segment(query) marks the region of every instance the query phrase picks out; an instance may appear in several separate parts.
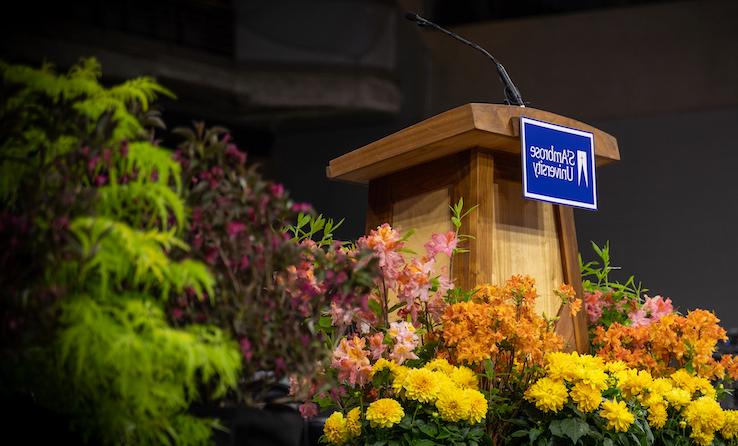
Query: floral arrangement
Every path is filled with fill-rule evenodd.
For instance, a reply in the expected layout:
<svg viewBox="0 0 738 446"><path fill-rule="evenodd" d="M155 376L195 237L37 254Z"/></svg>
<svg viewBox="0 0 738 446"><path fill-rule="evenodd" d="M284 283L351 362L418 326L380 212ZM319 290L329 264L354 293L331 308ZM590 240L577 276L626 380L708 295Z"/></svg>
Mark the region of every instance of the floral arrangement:
<svg viewBox="0 0 738 446"><path fill-rule="evenodd" d="M318 406L338 408L326 420L324 438L329 444L478 444L496 438L500 442L511 428L509 421L519 410L524 390L541 372L545 354L561 349L563 341L554 331L554 321L545 319L534 311L537 293L533 279L516 275L502 286L482 286L474 290L456 289L447 270L435 271L439 256L453 257L464 252L463 243L465 236L459 234L461 219L469 214L461 202L452 207L452 220L456 230L445 234L434 234L426 244L424 256L412 255L404 248L408 237L385 223L359 239L352 249L369 249L379 260L380 275L375 280L366 311L358 309L350 314L331 309L331 326L325 330L335 346L332 359L319 379L312 382L295 382L296 387L310 387L315 397L301 408L306 416L317 413ZM572 287L562 286L557 292L564 302L577 306Z"/></svg>
<svg viewBox="0 0 738 446"><path fill-rule="evenodd" d="M556 439L569 441L573 444L663 444L674 445L692 443L704 446L711 445L715 439L721 444L738 444L738 411L722 409L716 399L718 392L707 379L680 369L661 377L656 377L647 371L628 367L623 361L605 361L602 357L572 353L552 353L546 356L545 376L536 381L525 393L525 398L535 409L527 408L528 417L519 419L524 427L511 435L522 444L549 444Z"/></svg>
<svg viewBox="0 0 738 446"><path fill-rule="evenodd" d="M666 376L683 369L694 375L712 380L720 380L727 377L734 380L738 378L738 362L734 356L726 355L719 360L714 359L718 341L727 340L726 333L713 313L703 310L693 310L685 316L675 313L670 313L647 325L637 325L625 326L615 323L607 329L597 327L594 340L594 346L598 355L608 360L620 360L633 367L650 372L655 376Z"/></svg>

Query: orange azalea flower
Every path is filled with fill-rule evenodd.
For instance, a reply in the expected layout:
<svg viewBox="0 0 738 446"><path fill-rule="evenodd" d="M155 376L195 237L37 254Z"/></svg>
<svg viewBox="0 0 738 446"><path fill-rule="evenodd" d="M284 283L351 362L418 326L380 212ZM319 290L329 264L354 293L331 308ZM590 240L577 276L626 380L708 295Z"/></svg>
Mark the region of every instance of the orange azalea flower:
<svg viewBox="0 0 738 446"><path fill-rule="evenodd" d="M562 348L563 341L535 310L535 300L537 296L534 280L527 276L514 276L502 287L486 285L480 287L474 297L473 301L454 304L447 307L442 315L443 327L443 338L450 351L450 357L458 363L479 364L488 359L499 365L511 363L533 365L542 363L544 354Z"/></svg>
<svg viewBox="0 0 738 446"><path fill-rule="evenodd" d="M647 326L625 326L615 323L606 330L599 326L595 331L594 344L599 346L597 354L607 360L621 360L631 367L647 370L655 376L665 376L688 365L695 371L696 375L709 379L721 379L726 375L738 377L738 363L733 356L725 356L718 362L713 357L718 341L726 339L726 332L719 324L719 320L713 313L703 310L694 310L683 316L675 313L667 315Z"/></svg>

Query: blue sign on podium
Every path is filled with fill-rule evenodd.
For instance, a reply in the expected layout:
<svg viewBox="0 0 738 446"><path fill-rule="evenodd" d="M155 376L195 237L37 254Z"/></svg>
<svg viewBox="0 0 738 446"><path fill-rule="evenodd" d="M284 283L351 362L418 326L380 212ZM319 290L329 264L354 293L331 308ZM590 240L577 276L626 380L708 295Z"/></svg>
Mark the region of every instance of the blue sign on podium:
<svg viewBox="0 0 738 446"><path fill-rule="evenodd" d="M521 116L522 168L524 197L547 202L593 210L597 210L597 200L594 149L594 138L592 133L532 119Z"/></svg>

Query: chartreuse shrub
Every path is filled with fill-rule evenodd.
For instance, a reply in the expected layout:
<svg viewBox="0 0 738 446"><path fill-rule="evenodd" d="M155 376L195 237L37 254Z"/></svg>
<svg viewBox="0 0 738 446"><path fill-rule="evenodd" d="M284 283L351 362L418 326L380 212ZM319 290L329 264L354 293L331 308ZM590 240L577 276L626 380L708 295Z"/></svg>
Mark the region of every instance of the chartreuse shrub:
<svg viewBox="0 0 738 446"><path fill-rule="evenodd" d="M149 77L141 77L107 88L100 83L100 67L94 59L83 60L64 75L47 65L39 69L0 63L2 86L0 158L0 234L3 299L2 304L2 393L15 392L68 418L70 426L92 443L119 444L196 444L208 442L215 422L190 415L187 410L193 402L224 395L238 380L241 360L237 345L218 328L194 323L173 327L168 322L163 309L170 296L187 292L202 298L213 295L214 280L204 264L186 258L188 246L183 239L188 212L181 195L181 171L169 151L156 145L152 128L164 126L150 106L157 96L172 94Z"/></svg>

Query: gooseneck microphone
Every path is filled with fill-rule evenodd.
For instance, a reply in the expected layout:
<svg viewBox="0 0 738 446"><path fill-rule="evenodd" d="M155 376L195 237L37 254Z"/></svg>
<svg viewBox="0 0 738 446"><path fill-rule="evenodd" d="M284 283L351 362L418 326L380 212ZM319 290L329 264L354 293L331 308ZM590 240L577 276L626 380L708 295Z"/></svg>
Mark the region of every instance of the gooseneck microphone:
<svg viewBox="0 0 738 446"><path fill-rule="evenodd" d="M502 64L489 52L477 44L468 40L463 37L440 26L424 18L413 12L406 12L405 17L409 20L414 22L421 27L435 29L444 33L481 52L491 59L495 65L499 76L504 86L504 92L507 104L525 107L525 104L519 91L513 82Z"/></svg>

